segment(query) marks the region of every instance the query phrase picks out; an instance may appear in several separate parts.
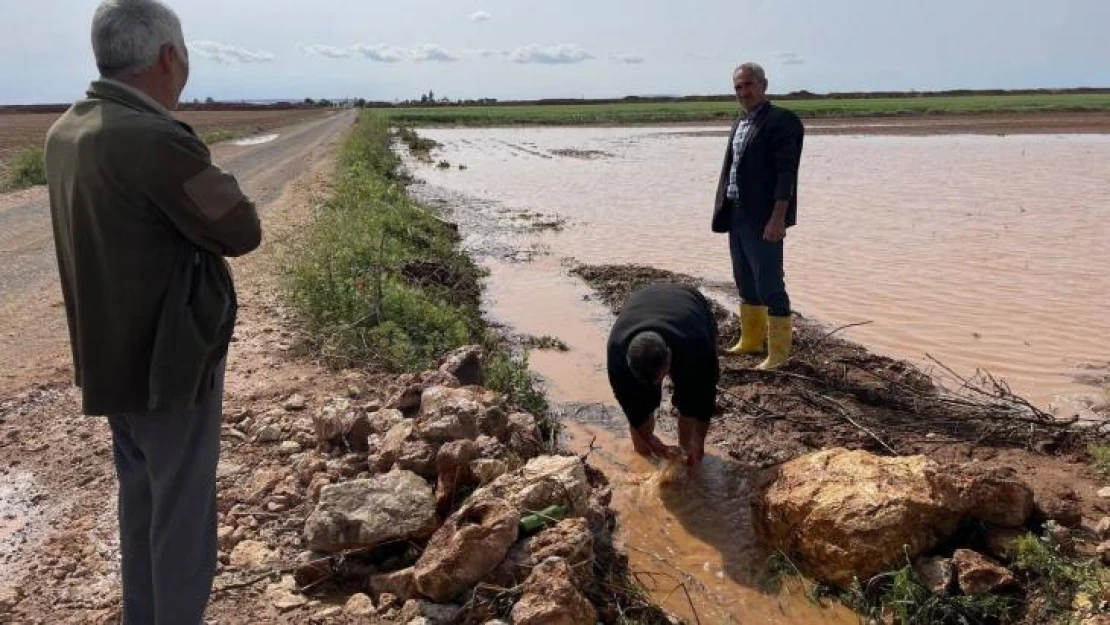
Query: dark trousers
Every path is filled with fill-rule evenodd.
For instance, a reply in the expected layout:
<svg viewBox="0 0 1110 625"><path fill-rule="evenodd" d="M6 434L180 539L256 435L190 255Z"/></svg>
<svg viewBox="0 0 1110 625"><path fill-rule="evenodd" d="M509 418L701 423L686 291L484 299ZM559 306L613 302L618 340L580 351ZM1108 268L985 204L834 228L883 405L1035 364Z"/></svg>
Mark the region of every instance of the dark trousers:
<svg viewBox="0 0 1110 625"><path fill-rule="evenodd" d="M743 218L739 210L733 208L729 240L734 279L743 303L752 305L767 306L770 316L790 316L790 303L784 281L783 254L784 244L764 241L762 227Z"/></svg>
<svg viewBox="0 0 1110 625"><path fill-rule="evenodd" d="M195 625L201 623L210 594L216 566L217 546L216 472L219 454L224 365L220 364L209 392L198 404L186 410L113 415L109 417L119 488L119 514L123 592L123 625Z"/></svg>

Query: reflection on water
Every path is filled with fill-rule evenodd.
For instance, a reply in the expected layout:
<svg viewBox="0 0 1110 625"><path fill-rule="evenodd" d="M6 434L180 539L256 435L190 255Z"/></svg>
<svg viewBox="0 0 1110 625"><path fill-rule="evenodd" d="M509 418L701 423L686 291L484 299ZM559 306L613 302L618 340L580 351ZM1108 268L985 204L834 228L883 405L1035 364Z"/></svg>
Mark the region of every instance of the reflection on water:
<svg viewBox="0 0 1110 625"><path fill-rule="evenodd" d="M267 134L263 135L258 135L233 141L232 144L238 146L251 146L264 144L275 140L281 135L277 134Z"/></svg>
<svg viewBox="0 0 1110 625"><path fill-rule="evenodd" d="M948 136L920 137L812 136L807 141L801 172L799 225L788 236L787 273L793 301L801 312L833 325L874 321L845 333L876 351L923 362L927 353L965 373L981 367L1003 376L1016 390L1044 406L1091 390L1072 380L1077 366L1110 358L1110 249L1107 210L1110 205L1110 136ZM430 183L510 208L564 216L570 225L562 232L537 234L557 257L570 256L587 263L643 263L727 282L731 278L725 237L708 232L709 209L724 147L721 136L700 136L687 127L669 131L664 128L574 128L432 129L421 131L443 144L436 157L468 166L465 171L422 169L416 172Z"/></svg>

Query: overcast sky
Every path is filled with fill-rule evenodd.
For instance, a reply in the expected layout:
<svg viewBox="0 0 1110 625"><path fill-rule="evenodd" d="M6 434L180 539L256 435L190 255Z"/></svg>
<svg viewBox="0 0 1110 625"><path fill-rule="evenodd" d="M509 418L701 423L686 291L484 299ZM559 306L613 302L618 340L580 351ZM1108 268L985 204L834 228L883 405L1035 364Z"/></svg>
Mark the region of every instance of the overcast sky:
<svg viewBox="0 0 1110 625"><path fill-rule="evenodd" d="M817 91L1110 86L1110 0L555 0L173 0L191 50L192 74L185 98L247 99L320 97L411 98L431 89L450 98L610 97L631 95L728 93L731 67L743 60L760 61L767 69L773 93L804 89ZM79 96L95 71L87 32L96 0L0 0L0 103L65 102Z"/></svg>

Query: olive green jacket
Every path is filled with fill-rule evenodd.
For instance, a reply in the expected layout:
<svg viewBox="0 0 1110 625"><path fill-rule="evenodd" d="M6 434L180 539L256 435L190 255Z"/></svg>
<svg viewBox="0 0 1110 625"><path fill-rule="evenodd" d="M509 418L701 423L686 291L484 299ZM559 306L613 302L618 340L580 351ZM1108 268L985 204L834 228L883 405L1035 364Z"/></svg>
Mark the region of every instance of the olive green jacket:
<svg viewBox="0 0 1110 625"><path fill-rule="evenodd" d="M78 101L54 124L47 135L45 157L55 245L67 317L77 384L82 389L84 414L103 415L188 408L211 386L216 365L225 357L236 314L236 298L230 272L223 257L243 255L259 246L262 232L254 206L243 194L234 178L212 163L208 149L187 124L178 121L154 101L126 85L104 80L91 83L86 98Z"/></svg>

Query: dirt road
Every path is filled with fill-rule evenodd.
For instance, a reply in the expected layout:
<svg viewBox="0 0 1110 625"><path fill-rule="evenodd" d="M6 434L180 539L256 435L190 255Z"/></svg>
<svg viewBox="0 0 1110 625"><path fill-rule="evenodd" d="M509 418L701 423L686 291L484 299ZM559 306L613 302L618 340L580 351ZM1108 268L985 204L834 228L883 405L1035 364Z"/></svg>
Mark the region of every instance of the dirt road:
<svg viewBox="0 0 1110 625"><path fill-rule="evenodd" d="M0 357L0 399L32 384L56 381L69 375L68 341L54 255L47 193L44 186L0 196ZM263 217L290 182L312 166L354 121L354 113L340 113L274 131L278 138L265 143L242 146L231 143L217 145L213 151L214 159L237 176L247 194L256 202Z"/></svg>
<svg viewBox="0 0 1110 625"><path fill-rule="evenodd" d="M107 422L79 415L79 393L71 386L67 336L54 263L45 190L35 189L0 199L0 321L5 329L0 341L0 588L0 623L106 623L118 621L119 601L115 495L116 489ZM217 161L237 175L246 192L256 201L263 221L264 243L258 251L233 262L241 308L234 342L229 358L225 413L241 417L278 410L291 393L304 393L311 406L317 393L345 393L353 378L334 375L294 355L297 336L276 292L277 264L290 237L308 221L330 185L337 149L356 116L352 111L286 128L271 142L250 146L222 145L213 150ZM224 441L220 470L221 490L250 482L253 474L288 461L271 449L247 444L243 434L234 431ZM266 608L249 604L251 587L246 597L234 592L218 592L209 615L221 624L271 622ZM260 524L258 532L272 531Z"/></svg>

